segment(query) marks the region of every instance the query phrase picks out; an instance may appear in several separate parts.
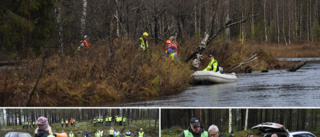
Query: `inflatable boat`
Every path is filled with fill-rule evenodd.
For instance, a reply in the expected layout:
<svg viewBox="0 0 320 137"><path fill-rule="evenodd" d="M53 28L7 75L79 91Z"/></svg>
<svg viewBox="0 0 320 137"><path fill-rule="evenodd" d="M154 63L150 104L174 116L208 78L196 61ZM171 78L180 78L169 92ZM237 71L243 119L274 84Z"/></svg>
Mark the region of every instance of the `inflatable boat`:
<svg viewBox="0 0 320 137"><path fill-rule="evenodd" d="M231 73L223 74L210 71L197 71L193 73L190 78L190 83L193 84L212 84L227 83L236 82L237 80L237 78L235 73Z"/></svg>

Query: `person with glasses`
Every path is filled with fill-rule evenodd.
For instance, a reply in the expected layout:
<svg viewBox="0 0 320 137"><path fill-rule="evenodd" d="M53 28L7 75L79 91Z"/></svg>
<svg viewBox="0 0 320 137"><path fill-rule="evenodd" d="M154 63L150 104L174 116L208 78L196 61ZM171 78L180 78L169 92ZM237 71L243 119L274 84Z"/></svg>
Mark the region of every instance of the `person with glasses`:
<svg viewBox="0 0 320 137"><path fill-rule="evenodd" d="M185 130L177 137L208 137L208 133L206 130L205 132L202 126L201 128L200 121L196 118L192 118L190 121L190 125L187 130Z"/></svg>
<svg viewBox="0 0 320 137"><path fill-rule="evenodd" d="M219 133L219 128L215 125L211 125L208 129L208 130L210 137L226 137L224 135Z"/></svg>

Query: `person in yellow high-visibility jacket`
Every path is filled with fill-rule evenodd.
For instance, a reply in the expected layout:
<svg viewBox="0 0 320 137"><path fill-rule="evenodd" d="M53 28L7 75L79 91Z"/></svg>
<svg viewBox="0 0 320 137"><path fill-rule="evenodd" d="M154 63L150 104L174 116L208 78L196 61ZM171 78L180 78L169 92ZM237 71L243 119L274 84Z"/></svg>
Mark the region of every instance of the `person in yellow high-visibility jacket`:
<svg viewBox="0 0 320 137"><path fill-rule="evenodd" d="M74 137L74 135L71 130L68 136L69 137Z"/></svg>
<svg viewBox="0 0 320 137"><path fill-rule="evenodd" d="M105 123L106 121L105 126L109 125L108 124L109 119L108 114L105 119Z"/></svg>
<svg viewBox="0 0 320 137"><path fill-rule="evenodd" d="M109 122L110 127L112 124L112 117L111 114L108 118Z"/></svg>
<svg viewBox="0 0 320 137"><path fill-rule="evenodd" d="M113 137L114 131L112 126L111 129L107 132L109 132L109 137Z"/></svg>
<svg viewBox="0 0 320 137"><path fill-rule="evenodd" d="M126 123L126 117L123 117L123 125L127 124Z"/></svg>
<svg viewBox="0 0 320 137"><path fill-rule="evenodd" d="M144 132L142 128L140 128L140 131L138 133L138 137L145 137L145 136Z"/></svg>
<svg viewBox="0 0 320 137"><path fill-rule="evenodd" d="M216 61L211 53L209 56L209 61L210 59L209 65L202 71L211 71L215 72L220 73L219 69L219 65L217 59Z"/></svg>
<svg viewBox="0 0 320 137"><path fill-rule="evenodd" d="M95 137L101 137L101 135L99 131L99 130L98 128L96 134L95 132Z"/></svg>
<svg viewBox="0 0 320 137"><path fill-rule="evenodd" d="M65 122L67 128L68 126L68 120L66 118Z"/></svg>

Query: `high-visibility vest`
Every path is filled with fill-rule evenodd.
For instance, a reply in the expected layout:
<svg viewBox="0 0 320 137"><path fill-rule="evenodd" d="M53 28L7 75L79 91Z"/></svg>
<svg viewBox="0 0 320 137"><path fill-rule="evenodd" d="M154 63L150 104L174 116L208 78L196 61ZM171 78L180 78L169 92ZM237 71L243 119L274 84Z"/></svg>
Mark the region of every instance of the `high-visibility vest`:
<svg viewBox="0 0 320 137"><path fill-rule="evenodd" d="M145 132L139 132L138 135L139 133L138 137L143 137L144 133Z"/></svg>
<svg viewBox="0 0 320 137"><path fill-rule="evenodd" d="M28 122L25 122L25 125L28 125Z"/></svg>
<svg viewBox="0 0 320 137"><path fill-rule="evenodd" d="M123 118L123 122L126 122L126 118Z"/></svg>
<svg viewBox="0 0 320 137"><path fill-rule="evenodd" d="M85 40L81 40L80 43L84 43L85 45L86 50L87 49L91 47L90 46L91 44Z"/></svg>
<svg viewBox="0 0 320 137"><path fill-rule="evenodd" d="M68 120L67 119L65 123L68 124Z"/></svg>
<svg viewBox="0 0 320 137"><path fill-rule="evenodd" d="M96 137L100 137L101 136L100 132L97 132L96 135Z"/></svg>
<svg viewBox="0 0 320 137"><path fill-rule="evenodd" d="M141 45L140 45L143 50L144 52L146 48L149 49L148 44L148 40L144 41L143 37L139 38L141 41Z"/></svg>
<svg viewBox="0 0 320 137"><path fill-rule="evenodd" d="M36 125L36 122L33 122L33 125Z"/></svg>
<svg viewBox="0 0 320 137"><path fill-rule="evenodd" d="M69 137L74 137L74 135L75 134L71 133L70 132Z"/></svg>
<svg viewBox="0 0 320 137"><path fill-rule="evenodd" d="M174 57L176 53L171 53L170 56L173 61L175 58L176 57Z"/></svg>
<svg viewBox="0 0 320 137"><path fill-rule="evenodd" d="M110 121L112 121L112 117L110 115L109 120Z"/></svg>
<svg viewBox="0 0 320 137"><path fill-rule="evenodd" d="M61 124L64 124L64 121L62 119Z"/></svg>
<svg viewBox="0 0 320 137"><path fill-rule="evenodd" d="M93 119L93 123L96 123L97 122L96 119Z"/></svg>
<svg viewBox="0 0 320 137"><path fill-rule="evenodd" d="M122 121L122 117L119 117L119 121Z"/></svg>
<svg viewBox="0 0 320 137"><path fill-rule="evenodd" d="M168 49L167 45L170 44L171 46L176 48L177 49L178 49L177 45L173 42L171 40L167 40L166 42L165 49L166 47L166 51L167 53ZM177 54L177 51L174 52Z"/></svg>
<svg viewBox="0 0 320 137"><path fill-rule="evenodd" d="M131 132L126 132L125 135L126 133L126 137L131 137Z"/></svg>
<svg viewBox="0 0 320 137"><path fill-rule="evenodd" d="M115 136L119 136L120 132L118 131L119 132L115 131L114 134Z"/></svg>
<svg viewBox="0 0 320 137"><path fill-rule="evenodd" d="M209 65L204 69L208 71L218 72L219 70L219 65L217 61L216 59L215 61L214 57L210 62Z"/></svg>
<svg viewBox="0 0 320 137"><path fill-rule="evenodd" d="M193 137L193 134L188 130L184 130L184 133L185 137ZM201 135L201 137L208 137L209 135L207 131L204 131Z"/></svg>
<svg viewBox="0 0 320 137"><path fill-rule="evenodd" d="M101 136L102 136L104 131L103 130L99 130Z"/></svg>
<svg viewBox="0 0 320 137"><path fill-rule="evenodd" d="M110 131L110 135L113 135L114 131L115 130L108 130Z"/></svg>
<svg viewBox="0 0 320 137"><path fill-rule="evenodd" d="M105 120L107 123L109 118L107 117L106 117Z"/></svg>

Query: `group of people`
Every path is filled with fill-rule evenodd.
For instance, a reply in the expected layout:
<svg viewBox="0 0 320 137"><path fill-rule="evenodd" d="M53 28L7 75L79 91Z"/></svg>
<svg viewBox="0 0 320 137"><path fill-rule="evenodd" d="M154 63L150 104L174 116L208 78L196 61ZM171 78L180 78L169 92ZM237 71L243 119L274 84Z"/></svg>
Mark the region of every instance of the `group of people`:
<svg viewBox="0 0 320 137"><path fill-rule="evenodd" d="M178 55L177 57L178 51L177 53L178 48L178 44L175 36L171 36L166 42L165 47L165 54L169 56L172 60L174 60L178 61ZM211 71L215 72L220 73L219 69L219 65L217 60L215 59L214 58L212 54L209 54L209 61L210 61L208 65L203 71ZM139 38L140 47L142 51L150 52L149 41L149 34L146 32L144 32L142 37ZM83 40L80 41L81 44L79 46L77 50L85 49L89 49L91 44L90 44L88 35L85 35ZM115 39L113 41L114 46L117 46L118 40L119 42L118 37L115 37Z"/></svg>
<svg viewBox="0 0 320 137"><path fill-rule="evenodd" d="M46 117L39 117L36 121L37 128L36 128L34 137L56 137L75 137L73 132L71 130L70 133L68 135L65 133L60 134L56 133L53 133L52 130L51 126L50 126ZM112 126L109 131L108 129L108 135L111 137L118 137L122 135L118 129L114 130ZM100 128L100 131L98 128L96 133L94 133L94 135L96 137L102 137L104 136L104 132L102 128ZM142 128L139 129L141 130L137 133L137 137L145 137L145 134ZM133 136L133 135L128 128L125 133L124 133L126 137L130 137ZM89 137L90 134L88 130L85 130L83 133L83 137Z"/></svg>
<svg viewBox="0 0 320 137"><path fill-rule="evenodd" d="M108 135L111 137L116 137L121 136L121 133L117 127L114 131L113 127L111 127L109 131L108 129ZM104 132L102 128L99 130L98 128L97 131L95 133L95 137L102 137L104 136ZM142 128L139 129L141 130L137 133L137 137L145 137L145 136L144 132ZM125 133L124 133L126 137L130 137L134 135L129 131L131 130L127 129ZM86 130L84 133L84 137L88 137L89 136L89 132Z"/></svg>
<svg viewBox="0 0 320 137"><path fill-rule="evenodd" d="M61 121L61 125L62 129L65 123L65 127L70 127L69 124L69 122L67 118L64 122L63 118ZM76 121L73 117L72 119L71 117L70 122L71 127L75 127L75 123Z"/></svg>
<svg viewBox="0 0 320 137"><path fill-rule="evenodd" d="M34 120L33 122L29 121L29 123L27 120L26 122L22 122L22 125L23 129L29 129L37 127L36 126L36 122Z"/></svg>
<svg viewBox="0 0 320 137"><path fill-rule="evenodd" d="M105 126L109 126L107 125L111 126L113 121L114 123L114 124L118 126L122 126L126 124L127 120L128 119L124 116L123 118L121 115L116 115L113 120L112 116L108 116L108 114L105 118L104 120L102 116L101 116L97 118L98 117L94 117L92 121L92 122L94 126L94 127L101 126L102 126L104 121L105 121Z"/></svg>
<svg viewBox="0 0 320 137"><path fill-rule="evenodd" d="M208 131L205 131L201 125L199 120L196 118L192 118L190 121L190 125L187 130L182 131L182 133L177 137L224 137L224 135L220 134L219 129L216 125L211 125L208 129Z"/></svg>

